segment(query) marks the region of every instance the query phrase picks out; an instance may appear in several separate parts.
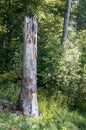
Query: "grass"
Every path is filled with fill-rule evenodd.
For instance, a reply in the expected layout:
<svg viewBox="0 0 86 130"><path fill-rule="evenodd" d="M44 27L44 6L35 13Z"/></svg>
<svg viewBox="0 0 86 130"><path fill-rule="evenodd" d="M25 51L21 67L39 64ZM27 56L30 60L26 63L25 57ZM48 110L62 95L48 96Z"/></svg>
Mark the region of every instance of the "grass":
<svg viewBox="0 0 86 130"><path fill-rule="evenodd" d="M37 118L33 117L26 117L20 114L15 114L11 113L11 111L7 109L1 111L0 114L0 130L86 130L86 120L85 116L84 116L76 111L69 111L69 110L66 105L62 105L61 101L62 99L61 95L58 96L56 101L56 98L55 100L56 95L55 94L50 97L46 97L47 93L47 91L44 92L44 90L41 90L37 93L39 93L38 97L39 103L40 117Z"/></svg>

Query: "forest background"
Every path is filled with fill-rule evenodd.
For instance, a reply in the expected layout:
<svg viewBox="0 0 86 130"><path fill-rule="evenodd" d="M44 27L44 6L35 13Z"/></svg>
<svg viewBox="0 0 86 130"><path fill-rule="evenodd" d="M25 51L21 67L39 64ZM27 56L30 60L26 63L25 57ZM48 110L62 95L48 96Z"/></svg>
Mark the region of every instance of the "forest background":
<svg viewBox="0 0 86 130"><path fill-rule="evenodd" d="M0 130L18 129L23 130L49 130L86 130L86 0L82 0L76 1L72 0L71 7L69 23L68 34L68 38L65 44L61 44L62 35L63 29L64 19L66 4L65 6L66 0L31 0L33 1L27 0L0 0L0 99L4 99L8 100L13 103L16 103L20 90L21 82L22 60L22 51L24 39L23 34L23 22L25 16L33 16L37 13L38 25L38 51L37 74L38 99L40 115L39 119L24 117L20 114L16 115L17 114L13 115L9 109L1 110L0 115Z"/></svg>

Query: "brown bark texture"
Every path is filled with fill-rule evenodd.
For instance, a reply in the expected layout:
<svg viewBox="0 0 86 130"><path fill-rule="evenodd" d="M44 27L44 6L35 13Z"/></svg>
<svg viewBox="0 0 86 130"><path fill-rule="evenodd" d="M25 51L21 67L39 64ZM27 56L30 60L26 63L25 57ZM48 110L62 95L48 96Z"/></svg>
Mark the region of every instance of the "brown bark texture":
<svg viewBox="0 0 86 130"><path fill-rule="evenodd" d="M35 15L33 18L25 17L24 26L24 40L23 57L23 66L22 83L21 90L19 99L18 104L18 105L22 111L23 111L24 115L31 116L38 116L38 111L37 94L37 83L36 79L37 80L36 76L37 70L37 18Z"/></svg>

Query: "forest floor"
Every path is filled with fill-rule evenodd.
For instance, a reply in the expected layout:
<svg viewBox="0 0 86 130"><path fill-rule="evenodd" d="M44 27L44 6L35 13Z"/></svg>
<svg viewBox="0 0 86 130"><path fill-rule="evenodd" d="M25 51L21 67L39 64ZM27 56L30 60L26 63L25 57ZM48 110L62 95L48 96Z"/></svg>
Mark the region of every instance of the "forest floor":
<svg viewBox="0 0 86 130"><path fill-rule="evenodd" d="M62 99L63 99L62 95L57 95L57 97L56 99L56 94L54 94L50 96L48 96L48 92L47 91L43 92L43 90L42 90L38 92L38 101L39 105L40 115L38 118L34 117L26 117L20 113L19 112L14 113L9 109L0 109L0 130L86 130L86 113L82 114L77 111L76 110L70 111L65 103L64 104Z"/></svg>

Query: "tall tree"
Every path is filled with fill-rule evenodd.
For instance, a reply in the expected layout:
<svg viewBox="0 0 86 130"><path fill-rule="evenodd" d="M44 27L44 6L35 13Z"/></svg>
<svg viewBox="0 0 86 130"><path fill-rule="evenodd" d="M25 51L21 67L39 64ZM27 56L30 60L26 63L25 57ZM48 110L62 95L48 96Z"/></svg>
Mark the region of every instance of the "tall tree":
<svg viewBox="0 0 86 130"><path fill-rule="evenodd" d="M25 28L24 32L25 36L24 34L24 44L23 61L23 69L22 82L22 86L18 104L20 109L22 110L25 115L34 116L32 115L38 116L38 106L37 99L36 82L36 73L37 69L36 68L37 64L36 66L37 58L37 25L36 16L32 17L34 18L25 17L24 26L24 30Z"/></svg>
<svg viewBox="0 0 86 130"><path fill-rule="evenodd" d="M71 0L66 0L66 7L64 19L64 23L63 30L62 39L62 43L64 43L66 41L68 33L68 28L69 18L71 5Z"/></svg>

